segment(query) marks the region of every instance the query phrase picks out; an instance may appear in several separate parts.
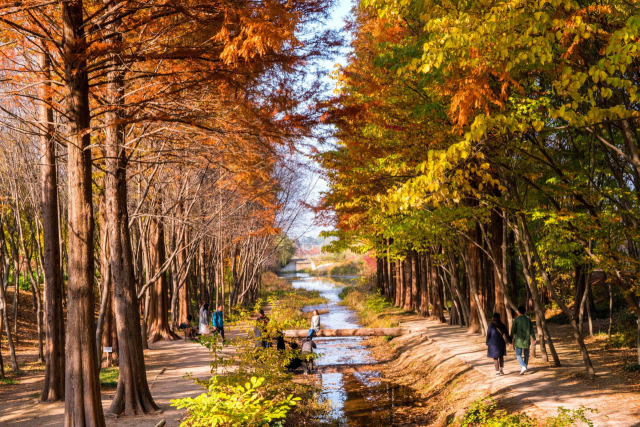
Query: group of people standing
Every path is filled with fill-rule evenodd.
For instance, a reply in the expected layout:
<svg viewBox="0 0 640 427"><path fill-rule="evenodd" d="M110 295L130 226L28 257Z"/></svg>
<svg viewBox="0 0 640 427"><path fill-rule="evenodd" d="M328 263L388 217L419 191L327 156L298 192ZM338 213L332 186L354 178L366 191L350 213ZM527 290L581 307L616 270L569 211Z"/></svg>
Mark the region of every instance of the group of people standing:
<svg viewBox="0 0 640 427"><path fill-rule="evenodd" d="M316 344L313 340L313 335L315 331L320 329L320 316L318 310L314 310L311 320L311 324L307 337L303 339L301 343L300 356L292 358L287 367L291 372L302 365L305 375L314 371L313 355ZM260 309L256 318L255 337L260 338L261 348L270 348L272 345L267 327L270 320L262 309ZM282 331L278 331L276 338L278 350L285 350L285 340ZM294 342L290 344L292 350L298 350L298 344Z"/></svg>
<svg viewBox="0 0 640 427"><path fill-rule="evenodd" d="M306 374L313 372L314 366L313 361L314 357L313 353L316 348L316 343L312 341L314 333L321 328L320 323L320 316L318 310L314 310L311 320L310 328L307 337L302 340L301 346L300 357L297 357L290 361L289 369L294 370L302 365ZM216 311L210 314L209 309L209 303L202 301L198 312L199 320L198 335L207 335L218 332L224 341L225 338L224 332L224 305L219 305ZM260 338L260 344L262 348L270 348L273 342L269 339L268 324L270 320L262 309L257 313L255 333L256 338ZM277 336L277 347L280 351L285 349L285 343L283 334L280 330ZM188 315L187 321L179 326L183 329L193 330L195 335L195 328L191 327L192 316ZM299 345L295 343L291 343L291 348L296 351ZM209 326L210 322L213 328L211 332Z"/></svg>
<svg viewBox="0 0 640 427"><path fill-rule="evenodd" d="M199 312L199 335L206 335L210 334L209 321L211 321L213 332L219 333L223 340L225 339L224 332L224 306L220 304L215 312L210 317L209 308L209 304L203 301L202 300Z"/></svg>
<svg viewBox="0 0 640 427"><path fill-rule="evenodd" d="M487 327L486 344L488 348L488 357L493 358L496 376L504 375L504 357L507 351L507 343L511 344L515 351L517 359L521 368L520 375L522 375L528 370L529 350L532 340L535 347L536 343L536 335L531 321L526 315L526 310L524 306L520 306L517 311L513 320L510 335L506 325L501 321L501 317L499 313L494 313L491 324Z"/></svg>

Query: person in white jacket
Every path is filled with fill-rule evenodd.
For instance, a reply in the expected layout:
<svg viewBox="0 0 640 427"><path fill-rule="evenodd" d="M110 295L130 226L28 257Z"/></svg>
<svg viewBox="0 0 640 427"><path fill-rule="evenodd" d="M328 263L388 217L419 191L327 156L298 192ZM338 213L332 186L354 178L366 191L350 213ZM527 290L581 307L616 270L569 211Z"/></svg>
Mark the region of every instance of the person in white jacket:
<svg viewBox="0 0 640 427"><path fill-rule="evenodd" d="M320 321L320 316L318 310L314 310L313 312L313 316L311 318L311 325L309 331L309 335L311 335L315 332L321 328Z"/></svg>
<svg viewBox="0 0 640 427"><path fill-rule="evenodd" d="M206 303L201 307L200 311L199 322L199 333L202 335L208 335L209 333L209 328L208 324L209 318L208 303Z"/></svg>

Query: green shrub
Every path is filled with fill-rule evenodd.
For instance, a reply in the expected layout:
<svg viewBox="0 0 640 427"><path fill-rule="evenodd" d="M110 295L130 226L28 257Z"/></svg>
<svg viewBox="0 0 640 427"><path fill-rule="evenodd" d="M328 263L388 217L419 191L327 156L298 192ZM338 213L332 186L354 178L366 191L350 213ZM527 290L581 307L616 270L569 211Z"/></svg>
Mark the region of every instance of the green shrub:
<svg viewBox="0 0 640 427"><path fill-rule="evenodd" d="M361 262L352 261L348 261L348 262L335 266L331 268L329 274L333 276L348 275L356 275L361 274L364 268L364 264Z"/></svg>
<svg viewBox="0 0 640 427"><path fill-rule="evenodd" d="M366 308L375 313L380 313L386 309L395 307L390 302L385 299L382 295L378 294L369 295L366 300Z"/></svg>
<svg viewBox="0 0 640 427"><path fill-rule="evenodd" d="M637 345L637 324L635 318L625 318L614 325L612 331L612 336L610 342L611 346L615 348L635 348Z"/></svg>
<svg viewBox="0 0 640 427"><path fill-rule="evenodd" d="M105 368L100 370L100 382L101 388L105 388L110 389L117 387L119 372L119 367L114 367L112 368Z"/></svg>
<svg viewBox="0 0 640 427"><path fill-rule="evenodd" d="M585 415L586 412L598 412L595 410L581 406L576 410L569 410L562 407L558 407L556 416L550 417L543 421L532 417L525 413L510 414L503 410L497 410L495 402L492 398L480 399L472 404L462 420L462 427L569 427L576 426L577 422L585 424L590 427L593 427L593 423Z"/></svg>
<svg viewBox="0 0 640 427"><path fill-rule="evenodd" d="M295 416L303 418L319 418L326 415L327 410L316 401L317 387L311 383L292 381L293 375L285 369L292 358L300 355L300 350L278 350L275 346L263 349L259 341L272 341L283 329L297 329L308 326L308 320L298 308L325 301L318 292L273 290L281 298L275 298L273 294L267 299L271 306L270 318L260 338L254 336L254 321L247 317L242 324L246 332L228 342L235 348L235 358L222 353L223 346L217 336L202 336L199 340L210 352L212 377L208 380L193 379L196 383L204 387L206 392L194 399L181 399L172 401L172 405L189 410L183 427L215 426L241 426L280 425L287 413L294 412ZM265 300L259 300L254 310L265 304ZM302 404L294 405L299 399ZM239 310L237 316L242 316Z"/></svg>
<svg viewBox="0 0 640 427"><path fill-rule="evenodd" d="M349 294L353 291L355 291L355 287L353 286L344 286L340 292L338 296L342 300L346 299Z"/></svg>
<svg viewBox="0 0 640 427"><path fill-rule="evenodd" d="M265 379L253 377L243 386L222 386L214 377L208 388L208 392L194 398L172 400L171 404L179 409L184 408L188 409L188 416L181 426L190 427L237 426L247 427L271 425L273 420L284 420L287 414L300 398L294 397L290 394L281 400L267 400L262 394L262 387Z"/></svg>

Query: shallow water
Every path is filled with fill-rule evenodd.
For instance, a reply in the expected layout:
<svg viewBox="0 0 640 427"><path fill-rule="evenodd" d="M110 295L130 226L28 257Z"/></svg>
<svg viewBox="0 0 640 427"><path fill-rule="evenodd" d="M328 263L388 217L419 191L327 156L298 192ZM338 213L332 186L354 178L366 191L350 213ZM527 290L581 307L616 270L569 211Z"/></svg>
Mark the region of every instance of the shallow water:
<svg viewBox="0 0 640 427"><path fill-rule="evenodd" d="M375 368L375 361L370 352L362 343L363 337L341 337L337 338L316 338L317 351L323 355L316 361L316 366L325 367L324 371L339 370L354 366L359 372L321 372L322 390L321 399L329 402L332 409L331 417L341 419L346 426L382 426L401 421L394 412L394 407L411 405L412 397L412 389L386 381ZM319 291L329 302L324 305L305 307L304 311L310 311L314 309L328 309L329 313L321 315L321 327L327 329L360 328L354 312L346 307L339 305L341 286L327 277L310 277L304 273L291 278L293 287Z"/></svg>

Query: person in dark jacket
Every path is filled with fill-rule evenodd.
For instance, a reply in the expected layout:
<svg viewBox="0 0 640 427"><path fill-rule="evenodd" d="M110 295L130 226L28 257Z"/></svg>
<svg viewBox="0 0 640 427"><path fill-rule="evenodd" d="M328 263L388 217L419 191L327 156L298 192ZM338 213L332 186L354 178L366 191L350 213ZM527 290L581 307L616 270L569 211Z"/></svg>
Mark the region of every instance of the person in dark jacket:
<svg viewBox="0 0 640 427"><path fill-rule="evenodd" d="M266 316L263 309L260 309L256 320L256 326L261 332L260 336L266 339L261 341L263 348L271 348L271 341L268 332L267 326L270 319Z"/></svg>
<svg viewBox="0 0 640 427"><path fill-rule="evenodd" d="M488 347L488 357L493 359L496 372L496 376L504 375L503 369L504 363L504 356L506 353L506 347L507 341L511 344L511 339L509 335L507 327L501 322L500 313L494 313L491 324L487 327L486 344Z"/></svg>
<svg viewBox="0 0 640 427"><path fill-rule="evenodd" d="M303 365L303 361L298 353L295 357L292 358L286 368L290 371L294 371L299 367ZM298 348L298 344L294 342L291 342L290 346L292 350L297 350Z"/></svg>
<svg viewBox="0 0 640 427"><path fill-rule="evenodd" d="M303 361L304 373L307 374L313 372L314 367L313 358L314 349L316 348L316 345L311 334L309 334L308 337L303 340L302 343L301 353Z"/></svg>

